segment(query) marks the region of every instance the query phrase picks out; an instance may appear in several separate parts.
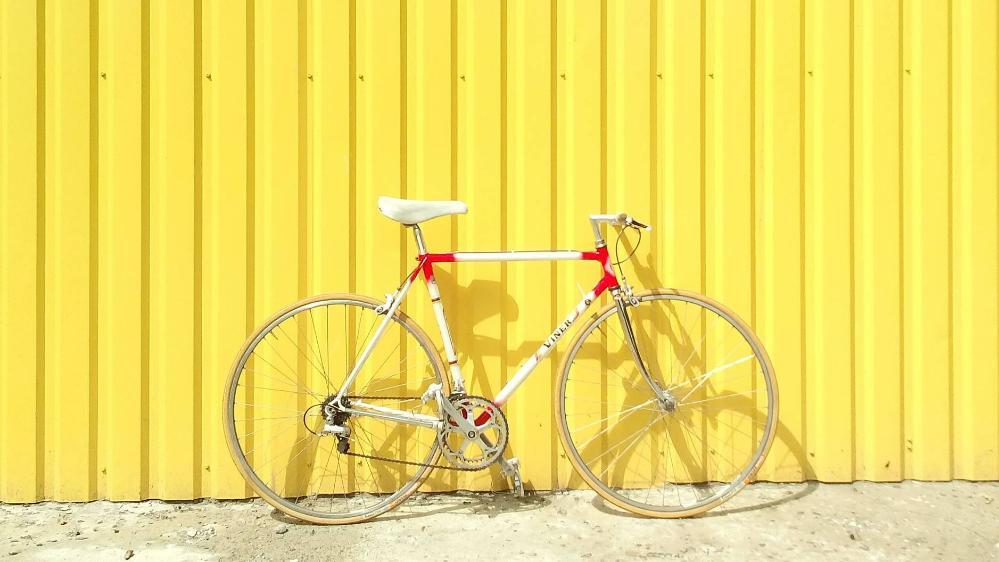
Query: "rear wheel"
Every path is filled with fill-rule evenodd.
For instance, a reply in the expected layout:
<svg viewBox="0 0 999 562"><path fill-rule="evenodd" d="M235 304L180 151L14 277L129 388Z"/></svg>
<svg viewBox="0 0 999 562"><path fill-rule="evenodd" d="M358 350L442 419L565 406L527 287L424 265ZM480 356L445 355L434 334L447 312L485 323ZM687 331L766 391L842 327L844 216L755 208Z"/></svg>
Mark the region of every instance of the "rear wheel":
<svg viewBox="0 0 999 562"><path fill-rule="evenodd" d="M579 475L606 500L628 511L654 517L686 517L709 510L732 497L756 474L772 442L777 421L778 395L771 362L757 338L743 321L719 304L703 296L675 290L661 289L637 295L638 304L627 308L638 349L655 385L650 385L636 364L613 302L579 331L563 361L555 406L562 445Z"/></svg>
<svg viewBox="0 0 999 562"><path fill-rule="evenodd" d="M358 356L385 316L374 311L380 302L359 295L337 294L315 297L296 303L275 315L248 339L232 368L225 393L224 415L226 438L235 463L250 486L274 507L296 518L323 524L349 523L367 520L394 508L418 489L441 454L434 429L340 412L335 414L335 425L346 429L339 436L323 431L331 416L327 410ZM430 384L440 383L446 396L451 389L440 358L424 332L404 314L397 312L346 395L379 406L439 417L434 400L425 405L419 398Z"/></svg>

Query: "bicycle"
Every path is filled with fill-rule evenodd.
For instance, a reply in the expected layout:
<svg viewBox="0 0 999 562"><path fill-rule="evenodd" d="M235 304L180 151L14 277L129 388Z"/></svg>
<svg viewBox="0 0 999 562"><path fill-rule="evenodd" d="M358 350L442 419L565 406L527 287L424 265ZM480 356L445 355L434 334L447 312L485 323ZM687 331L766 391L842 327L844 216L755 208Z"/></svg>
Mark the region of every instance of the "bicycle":
<svg viewBox="0 0 999 562"><path fill-rule="evenodd" d="M655 517L684 517L701 513L730 499L757 473L774 438L778 406L777 384L766 351L747 325L720 304L698 294L674 289L632 290L620 267L640 246L642 232L652 229L624 213L590 215L595 242L594 251L521 251L430 253L419 225L434 218L467 213L467 205L458 201L418 201L381 197L380 213L412 230L418 252L417 265L383 301L356 294L329 294L308 298L279 311L247 339L231 370L225 391L225 432L229 449L242 476L256 493L283 513L314 523L335 524L365 521L392 510L418 490L433 469L476 471L498 463L517 491L524 493L517 460L503 458L509 432L502 406L594 302L607 291L613 297L578 330L562 360L554 403L560 442L578 476L607 501L629 512ZM434 273L435 263L534 261L594 261L601 267L601 277L492 400L467 393ZM399 308L419 276L425 282L439 330L446 364L425 331ZM637 244L623 261L619 251L625 232L637 232ZM601 230L604 225L618 231L613 262Z"/></svg>

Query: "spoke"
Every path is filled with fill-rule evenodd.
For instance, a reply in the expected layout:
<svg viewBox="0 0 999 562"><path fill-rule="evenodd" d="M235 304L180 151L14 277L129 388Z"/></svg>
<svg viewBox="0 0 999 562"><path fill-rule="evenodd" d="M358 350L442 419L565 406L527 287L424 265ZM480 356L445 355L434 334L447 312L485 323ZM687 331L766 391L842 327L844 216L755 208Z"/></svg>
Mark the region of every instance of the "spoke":
<svg viewBox="0 0 999 562"><path fill-rule="evenodd" d="M345 344L344 355L344 373L345 375L350 372L348 361L350 354L348 349L350 342L346 340ZM344 335L345 340L348 336L348 329L347 306L343 306ZM355 336L356 339L356 333Z"/></svg>
<svg viewBox="0 0 999 562"><path fill-rule="evenodd" d="M246 385L242 383L237 383L237 387L241 387L256 390L266 390L278 392L292 393L297 395L301 395L302 393L295 390L271 388L258 386L255 385L251 387Z"/></svg>
<svg viewBox="0 0 999 562"><path fill-rule="evenodd" d="M287 465L279 472L276 474L282 474L287 475L289 471L293 466L294 461L306 451L308 450L311 445L310 443L306 443L304 447L289 460ZM294 447L301 443L310 439L310 438L314 436L310 434L292 446L290 450L294 450Z"/></svg>
<svg viewBox="0 0 999 562"><path fill-rule="evenodd" d="M374 436L366 429L358 425L357 428L359 432L357 436L361 437L363 433L364 439L368 444L373 454L377 454L373 442ZM377 488L376 472L370 458L363 457L367 465L369 473L371 477L371 485L373 489ZM388 496L391 497L398 493L397 490ZM402 453L400 450L400 457Z"/></svg>
<svg viewBox="0 0 999 562"><path fill-rule="evenodd" d="M289 340L308 363L317 372L325 379L328 387L331 385L323 370L321 370L309 356L300 347L295 339L288 336L281 324L278 324L276 327L282 334L285 338Z"/></svg>
<svg viewBox="0 0 999 562"><path fill-rule="evenodd" d="M688 402L684 402L680 405L686 406L714 401L728 399L741 396L748 396L756 393L759 390L752 390L747 392L739 393L731 393L706 399L696 401Z"/></svg>
<svg viewBox="0 0 999 562"><path fill-rule="evenodd" d="M378 317L377 313L375 317L372 321L365 335L364 339L360 343L357 348L356 352L353 359L353 363L356 364L356 360L360 355L365 347L371 334L375 327L378 323Z"/></svg>
<svg viewBox="0 0 999 562"><path fill-rule="evenodd" d="M309 388L303 385L294 378L286 374L275 365L254 351L253 357L263 362L287 379L288 382L297 387L301 388L307 393L320 400L324 399ZM266 341L271 348L278 356L281 360L290 370L294 371L295 369L290 366L283 356L274 346L266 336L262 341Z"/></svg>
<svg viewBox="0 0 999 562"><path fill-rule="evenodd" d="M711 488L711 475L707 473L709 466L714 466L716 475L722 472L721 468L718 464L718 457L713 454L714 449L708 446L701 437L692 431L687 431L681 426L681 434L684 444L687 444L687 434L699 441L704 449L704 458L708 460L704 464L705 471L703 484ZM727 459L722 459L727 463L738 472L738 467ZM693 485L693 476L688 469L687 474ZM698 496L695 486L693 495ZM731 482L723 481L723 484L730 485ZM703 496L698 498L703 500Z"/></svg>
<svg viewBox="0 0 999 562"><path fill-rule="evenodd" d="M299 445L314 436L311 434L292 444L287 450L292 451ZM280 458L281 454L269 458L269 460L255 469L255 473L256 472L268 465L272 462L278 458ZM291 459L297 458L297 454ZM309 447L306 446L303 450L303 451ZM289 460L289 467L291 463ZM287 470L287 467L284 469Z"/></svg>
<svg viewBox="0 0 999 562"><path fill-rule="evenodd" d="M619 377L623 384L624 385L618 385L624 388L635 391L642 391L641 387L631 382L626 378L618 373L614 370L608 368L607 370ZM578 365L588 370L601 376L602 377L600 382L607 382L607 378L602 378L606 371L598 369L577 361L581 360L574 360L572 365Z"/></svg>
<svg viewBox="0 0 999 562"><path fill-rule="evenodd" d="M326 368L324 359L322 353L322 349L320 345L317 331L312 313L312 308L307 309L316 345L316 353L319 359L320 365L324 379L326 380L327 386L327 394L331 394L331 385Z"/></svg>
<svg viewBox="0 0 999 562"><path fill-rule="evenodd" d="M386 392L397 388L404 387L408 386L409 383L404 382L399 384L388 387L374 389L370 389L370 385L366 386L361 392L368 393L369 391L378 392ZM421 380L421 382L428 380L433 380L429 377L428 377ZM416 400L420 399L419 397L415 397L408 400Z"/></svg>
<svg viewBox="0 0 999 562"><path fill-rule="evenodd" d="M257 418L245 418L233 421L238 422L244 422L249 420L256 421L274 420L281 419L300 419L303 417L303 413L290 416L271 417ZM317 417L319 414L314 414L310 417Z"/></svg>
<svg viewBox="0 0 999 562"><path fill-rule="evenodd" d="M680 497L679 488L675 481L677 476L672 459L672 439L669 439L669 444L667 447L667 462L674 476L674 480L672 483L677 500L677 505L683 507L682 499ZM668 478L664 479L663 496L663 502L665 506L665 485Z"/></svg>
<svg viewBox="0 0 999 562"><path fill-rule="evenodd" d="M260 371L254 368L244 367L244 371L257 375L261 375L279 383L290 382L290 386L300 391L299 394L307 394L317 399L322 400L321 397L313 393L307 388L295 382L278 370L278 374L283 378L283 380L274 375L264 371ZM261 357L256 357L260 360L276 370L278 369ZM243 387L250 388L261 388L256 386L251 386L247 384Z"/></svg>
<svg viewBox="0 0 999 562"><path fill-rule="evenodd" d="M700 381L678 401L682 402L704 384L710 377L753 359L756 355L750 354L750 355L710 370L696 378L688 380L673 387L669 390L687 385L695 381Z"/></svg>
<svg viewBox="0 0 999 562"><path fill-rule="evenodd" d="M303 497L312 496L313 500L317 499L321 491L322 483L325 478L334 447L331 447L328 454L322 470L316 490L315 494L308 494L309 487L311 487L313 478L310 477L309 482L307 483L304 495L298 497L295 503L298 505ZM320 450L320 447L316 448Z"/></svg>
<svg viewBox="0 0 999 562"><path fill-rule="evenodd" d="M399 372L379 377L378 375L384 367L393 353L399 348L401 342L397 341L396 345L388 353L385 358L372 373L372 380L370 380L361 392L365 392L375 383L383 380L387 380L391 377L406 371L408 369L403 369ZM408 354L399 361L397 366L402 364L408 357ZM385 337L384 333L382 337ZM371 359L369 356L369 362Z"/></svg>
<svg viewBox="0 0 999 562"><path fill-rule="evenodd" d="M655 401L655 399L651 399L647 401L607 417L589 423L583 426L576 428L578 431L601 423L615 417L620 418L636 410L642 409L646 406ZM646 410L655 412L658 410Z"/></svg>
<svg viewBox="0 0 999 562"><path fill-rule="evenodd" d="M282 411L289 412L293 412L304 413L305 410L300 410L296 408L278 407L273 406L265 404L258 404L239 402L233 402L234 405L238 405L247 406L253 408L260 408L264 409Z"/></svg>
<svg viewBox="0 0 999 562"><path fill-rule="evenodd" d="M633 389L638 389L636 385L632 384L629 380L619 373L614 369L608 367L607 370L619 377L622 381L630 385ZM623 337L619 335L615 331L615 334L622 343L622 347L626 347L627 343L625 342ZM605 332L602 329L598 324L597 329L601 331L605 336L609 338ZM590 369L601 374L604 374L600 371L596 370L591 367Z"/></svg>
<svg viewBox="0 0 999 562"><path fill-rule="evenodd" d="M326 361L331 375L334 368L333 365L333 359L330 350L330 340L329 317L332 305L328 305L324 306L325 315L325 333L326 355Z"/></svg>
<svg viewBox="0 0 999 562"><path fill-rule="evenodd" d="M265 428L261 428L242 435L242 439L246 439L255 434L265 430L265 429ZM271 424L269 428L266 429L273 429L273 428L285 423L292 419L298 419L297 415L295 418L287 418L282 421L275 424ZM241 436L237 434L237 438Z"/></svg>
<svg viewBox="0 0 999 562"><path fill-rule="evenodd" d="M265 449L272 443L280 436L286 433L289 428L297 427L297 425L293 425L286 427L282 428L281 431L275 433L271 437L267 442L262 445L258 445L249 451L243 454L246 459L254 452L262 447Z"/></svg>
<svg viewBox="0 0 999 562"><path fill-rule="evenodd" d="M607 465L598 477L598 479L603 480L603 477L614 464L619 459L640 441L643 435L659 418L657 416L645 426L634 433L624 440L628 442L627 446L620 450L620 453L615 456ZM595 462L602 458L616 449L613 446L590 462Z"/></svg>
<svg viewBox="0 0 999 562"><path fill-rule="evenodd" d="M342 486L341 498L343 497L345 506L348 510L350 509L349 500L347 499L348 489L347 483L344 477L341 473L341 470L344 464L349 464L350 461L348 456L345 462L340 462L343 460L338 451L337 475L337 479ZM333 512L333 504L337 494L331 494L330 501L330 512ZM334 487L337 485L334 482Z"/></svg>
<svg viewBox="0 0 999 562"><path fill-rule="evenodd" d="M704 417L705 422L712 424L719 424L729 428L734 432L738 433L753 442L757 441L757 438L715 417ZM759 422L754 420L750 420L747 422L751 425L755 425L762 427L767 422Z"/></svg>
<svg viewBox="0 0 999 562"><path fill-rule="evenodd" d="M695 433L692 429L690 430L685 429L687 426L680 421L681 431L684 436L688 434L699 441L704 449L708 454L704 455L709 459L716 458L715 455L710 454L714 449L705 443L703 439ZM730 460L726 459L722 459L730 466L740 472L742 470ZM716 460L715 462L715 467L719 468ZM733 428L734 431L737 431Z"/></svg>
<svg viewBox="0 0 999 562"><path fill-rule="evenodd" d="M684 362L679 368L679 372L681 376L689 362L694 356L696 354L696 350L701 346L707 337L708 331L706 327L704 330L704 334L699 341L697 345L692 347L690 352L687 358ZM677 384L670 387L672 388L686 384L682 382Z"/></svg>
<svg viewBox="0 0 999 562"><path fill-rule="evenodd" d="M673 368L679 360L679 355L674 354L670 361L671 369L671 377L670 384L673 385L674 378L673 373L676 372L677 376L683 376L683 371L707 336L706 330L704 335L696 346L691 347L691 350L687 357L675 372ZM681 325L681 329L677 332L677 338L684 337L688 334L693 332L687 328L687 319L691 306L684 306L684 317ZM700 305L695 304L692 306L701 310L698 316L694 328L701 326L701 317L706 315L709 312ZM693 304L686 301L679 301L689 305Z"/></svg>
<svg viewBox="0 0 999 562"><path fill-rule="evenodd" d="M594 435L584 443L576 448L580 450L583 449L599 437L612 429L616 424L612 425L608 425L608 427ZM629 417L639 410L632 410L632 411L623 416L619 416L617 424L621 423L625 418Z"/></svg>

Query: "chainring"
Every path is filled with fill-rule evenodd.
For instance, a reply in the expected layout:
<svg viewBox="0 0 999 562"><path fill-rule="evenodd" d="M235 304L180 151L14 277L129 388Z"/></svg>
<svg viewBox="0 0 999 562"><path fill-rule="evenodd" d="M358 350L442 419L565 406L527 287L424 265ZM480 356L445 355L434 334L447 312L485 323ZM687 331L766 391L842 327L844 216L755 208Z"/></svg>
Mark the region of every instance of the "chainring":
<svg viewBox="0 0 999 562"><path fill-rule="evenodd" d="M457 420L450 412L445 412L444 426L438 431L438 440L444 455L453 466L466 470L481 470L495 462L502 456L508 441L508 428L505 416L498 406L485 398L475 396L459 395L447 399L462 418Z"/></svg>

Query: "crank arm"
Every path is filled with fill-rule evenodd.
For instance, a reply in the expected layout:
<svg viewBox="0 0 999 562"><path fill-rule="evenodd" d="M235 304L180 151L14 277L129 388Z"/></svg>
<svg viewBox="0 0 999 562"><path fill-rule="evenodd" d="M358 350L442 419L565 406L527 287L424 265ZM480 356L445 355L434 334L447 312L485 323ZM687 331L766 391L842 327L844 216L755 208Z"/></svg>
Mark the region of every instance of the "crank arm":
<svg viewBox="0 0 999 562"><path fill-rule="evenodd" d="M433 384L422 397L424 402L432 398L436 399L440 409L446 414L443 419L452 418L458 425L458 427L464 434L471 431L478 432L478 428L474 424L474 420L466 420L450 401L443 395L442 388L439 384Z"/></svg>

